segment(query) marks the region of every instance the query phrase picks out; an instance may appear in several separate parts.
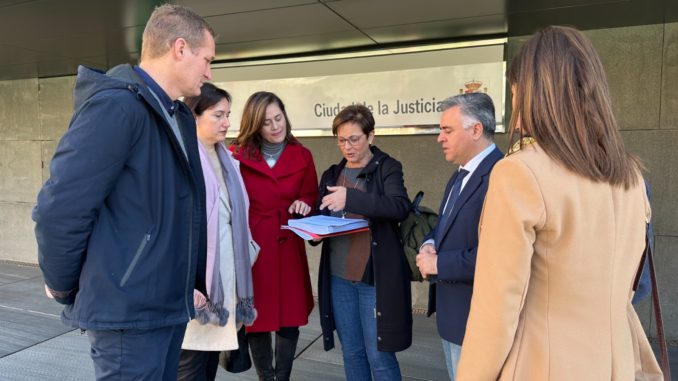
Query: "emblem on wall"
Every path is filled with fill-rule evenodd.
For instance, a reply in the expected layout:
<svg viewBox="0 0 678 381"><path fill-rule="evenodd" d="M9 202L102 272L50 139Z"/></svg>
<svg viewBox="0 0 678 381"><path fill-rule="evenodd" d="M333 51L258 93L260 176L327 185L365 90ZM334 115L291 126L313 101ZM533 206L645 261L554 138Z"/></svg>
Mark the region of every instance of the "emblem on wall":
<svg viewBox="0 0 678 381"><path fill-rule="evenodd" d="M459 91L460 94L464 93L468 93L481 92L487 93L487 87L482 87L483 83L480 81L472 79L472 80L467 82L464 84L464 88L460 88Z"/></svg>

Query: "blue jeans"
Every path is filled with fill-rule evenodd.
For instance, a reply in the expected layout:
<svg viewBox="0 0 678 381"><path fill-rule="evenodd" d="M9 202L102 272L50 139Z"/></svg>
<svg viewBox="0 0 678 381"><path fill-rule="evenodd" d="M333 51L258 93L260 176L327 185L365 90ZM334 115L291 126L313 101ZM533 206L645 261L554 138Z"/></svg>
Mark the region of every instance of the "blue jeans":
<svg viewBox="0 0 678 381"><path fill-rule="evenodd" d="M399 366L394 352L383 352L377 350L376 297L375 287L359 282L352 282L332 275L331 280L331 290L333 314L337 333L342 346L345 373L347 381L370 381L373 377L374 381L397 381L402 379Z"/></svg>
<svg viewBox="0 0 678 381"><path fill-rule="evenodd" d="M449 376L451 381L455 381L456 378L457 368L459 362L461 351L461 346L441 338L447 368Z"/></svg>
<svg viewBox="0 0 678 381"><path fill-rule="evenodd" d="M187 324L181 324L173 326L151 329L88 330L87 332L91 348L90 355L93 360L96 380L103 381L123 380L176 381L181 346Z"/></svg>

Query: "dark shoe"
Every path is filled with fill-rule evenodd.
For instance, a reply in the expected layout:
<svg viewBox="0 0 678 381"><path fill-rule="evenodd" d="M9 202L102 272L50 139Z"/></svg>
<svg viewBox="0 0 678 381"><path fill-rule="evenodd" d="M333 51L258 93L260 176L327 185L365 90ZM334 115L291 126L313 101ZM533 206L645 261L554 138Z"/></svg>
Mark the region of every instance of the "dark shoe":
<svg viewBox="0 0 678 381"><path fill-rule="evenodd" d="M289 381L299 336L299 331L298 327L283 327L276 334L275 357L275 377L276 381Z"/></svg>
<svg viewBox="0 0 678 381"><path fill-rule="evenodd" d="M255 333L248 333L247 336L253 363L260 381L275 381L275 372L273 366L273 355L271 333L269 332L257 332Z"/></svg>

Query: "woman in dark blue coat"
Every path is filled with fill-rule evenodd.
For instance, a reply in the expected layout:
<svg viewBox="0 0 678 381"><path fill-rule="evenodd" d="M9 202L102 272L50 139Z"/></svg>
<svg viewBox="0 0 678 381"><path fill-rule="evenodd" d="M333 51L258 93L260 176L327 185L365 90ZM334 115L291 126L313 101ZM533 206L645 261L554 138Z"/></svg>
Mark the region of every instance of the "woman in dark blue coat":
<svg viewBox="0 0 678 381"><path fill-rule="evenodd" d="M319 274L319 301L325 351L334 347L333 332L336 328L341 343L347 380L401 380L401 375L395 353L411 346L412 332L411 295L408 269L398 233L398 223L406 217L411 205L404 184L401 163L370 144L374 138L374 120L370 110L360 104L344 108L334 119L332 129L344 159L324 172L320 184L318 206L321 213L340 217L368 219L370 231L324 239Z"/></svg>

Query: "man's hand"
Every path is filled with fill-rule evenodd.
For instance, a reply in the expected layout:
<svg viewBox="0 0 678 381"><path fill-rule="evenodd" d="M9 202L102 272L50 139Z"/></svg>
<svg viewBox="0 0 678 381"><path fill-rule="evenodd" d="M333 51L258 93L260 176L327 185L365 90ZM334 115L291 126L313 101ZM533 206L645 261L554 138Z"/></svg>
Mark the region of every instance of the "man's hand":
<svg viewBox="0 0 678 381"><path fill-rule="evenodd" d="M423 277L426 278L430 275L437 275L437 253L434 248L432 244L425 244L421 247L416 259L416 263Z"/></svg>
<svg viewBox="0 0 678 381"><path fill-rule="evenodd" d="M55 299L58 302L64 304L63 300L67 299L72 293L76 291L75 289L70 291L57 291L53 290L50 288L45 284L45 292L47 297L51 299Z"/></svg>
<svg viewBox="0 0 678 381"><path fill-rule="evenodd" d="M48 298L53 299L54 299L54 297L51 291L47 285L45 283L45 292Z"/></svg>

